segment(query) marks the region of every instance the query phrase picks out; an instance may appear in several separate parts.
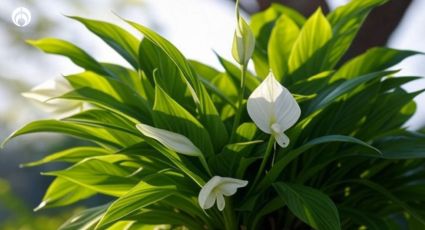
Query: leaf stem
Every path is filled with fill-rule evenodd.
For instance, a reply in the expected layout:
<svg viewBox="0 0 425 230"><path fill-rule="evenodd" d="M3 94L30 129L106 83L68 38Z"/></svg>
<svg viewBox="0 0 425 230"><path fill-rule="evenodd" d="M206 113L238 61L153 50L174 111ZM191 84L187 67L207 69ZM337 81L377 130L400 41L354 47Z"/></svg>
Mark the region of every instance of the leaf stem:
<svg viewBox="0 0 425 230"><path fill-rule="evenodd" d="M230 143L232 143L234 142L236 137L236 133L237 127L238 127L240 122L241 116L243 109L243 102L245 91L245 82L247 67L247 65L241 65L241 75L240 86L241 88L239 92L238 99L238 108L237 108L234 121L231 134Z"/></svg>

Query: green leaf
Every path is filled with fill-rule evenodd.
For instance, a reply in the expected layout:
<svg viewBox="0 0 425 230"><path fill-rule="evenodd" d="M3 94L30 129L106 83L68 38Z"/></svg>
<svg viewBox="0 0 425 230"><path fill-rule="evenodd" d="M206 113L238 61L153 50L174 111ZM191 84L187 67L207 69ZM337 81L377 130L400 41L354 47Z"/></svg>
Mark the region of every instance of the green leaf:
<svg viewBox="0 0 425 230"><path fill-rule="evenodd" d="M198 97L201 92L200 83L195 74L189 63L180 51L171 43L155 32L148 28L144 26L131 21L126 20L127 24L128 23L136 29L140 31L145 37L145 39L149 39L152 43L161 48L163 52L169 56L169 57L176 65L183 74L183 75L188 82L188 86L193 87L192 97L193 95L195 102L200 101Z"/></svg>
<svg viewBox="0 0 425 230"><path fill-rule="evenodd" d="M75 163L89 157L107 155L112 153L111 151L103 148L86 146L87 147L76 147L53 153L47 156L40 160L24 164L22 165L25 167L31 167L53 162L64 162Z"/></svg>
<svg viewBox="0 0 425 230"><path fill-rule="evenodd" d="M186 95L188 89L187 85L175 63L173 61L162 49L148 39L143 39L140 45L139 50L139 57L141 69L143 70L152 83L156 83L173 98L178 102L184 105L187 104ZM154 72L156 77L154 81L154 79Z"/></svg>
<svg viewBox="0 0 425 230"><path fill-rule="evenodd" d="M200 62L196 60L191 60L189 61L191 65L200 76L209 81L212 81L220 72L214 68L206 64Z"/></svg>
<svg viewBox="0 0 425 230"><path fill-rule="evenodd" d="M99 37L112 48L115 50L136 69L138 69L138 47L140 42L131 34L125 30L118 26L111 23L79 17L73 16L69 17L80 22L88 29Z"/></svg>
<svg viewBox="0 0 425 230"><path fill-rule="evenodd" d="M288 63L292 48L299 35L300 30L296 23L292 19L285 15L282 15L277 21L272 31L268 45L268 56L270 67L274 74L276 78L280 81L289 71Z"/></svg>
<svg viewBox="0 0 425 230"><path fill-rule="evenodd" d="M332 200L326 195L320 191L312 188L300 185L278 182L280 183L274 183L273 186L280 197L287 205L291 212L301 220L311 226L312 228L320 230L336 230L341 229L341 227L338 210Z"/></svg>
<svg viewBox="0 0 425 230"><path fill-rule="evenodd" d="M289 57L289 72L293 72L305 63L307 62L310 57L311 57L331 39L332 35L332 30L330 25L326 18L322 12L319 8L307 21L302 28L298 37L294 44L291 53ZM298 79L294 79L295 81Z"/></svg>
<svg viewBox="0 0 425 230"><path fill-rule="evenodd" d="M305 23L305 19L300 13L295 10L285 6L276 3L272 3L270 7L266 10L255 14L251 17L251 21L250 25L256 38L256 46L254 52L253 59L254 65L257 75L263 78L269 73L270 69L268 61L268 53L267 55L268 44L271 34L273 28L276 21L280 16L284 15L288 17L297 24L298 27L300 27Z"/></svg>
<svg viewBox="0 0 425 230"><path fill-rule="evenodd" d="M84 140L88 140L113 147L119 148L123 145L117 139L103 128L91 127L83 126L85 125L74 124L70 122L67 122L55 120L39 120L30 123L18 130L13 133L3 142L2 146L6 143L11 139L25 134L44 132L52 132L64 134L76 137Z"/></svg>
<svg viewBox="0 0 425 230"><path fill-rule="evenodd" d="M72 62L81 67L88 70L101 74L109 74L108 71L103 68L101 64L100 64L92 57L80 48L69 42L63 40L52 38L44 38L36 41L32 40L26 41L30 44L38 48L47 53L61 55L69 58Z"/></svg>
<svg viewBox="0 0 425 230"><path fill-rule="evenodd" d="M234 83L234 85L239 86L240 86L241 76L241 70L229 61L216 54L217 57L223 67L232 79ZM255 90L256 87L260 84L260 80L249 72L247 72L245 80L246 88L247 89L246 96L249 96L250 93Z"/></svg>
<svg viewBox="0 0 425 230"><path fill-rule="evenodd" d="M425 224L425 216L420 214L421 213L411 207L406 203L401 200L395 196L388 190L384 187L374 182L368 180L362 179L353 179L349 180L343 181L343 183L354 183L363 185L369 188L382 195L392 202L396 205L402 208L411 215L423 224Z"/></svg>
<svg viewBox="0 0 425 230"><path fill-rule="evenodd" d="M88 229L92 229L100 219L110 204L109 203L107 204L87 209L75 215L74 215L69 219L61 226L60 225L59 230L77 230Z"/></svg>
<svg viewBox="0 0 425 230"><path fill-rule="evenodd" d="M325 91L320 93L315 99L311 101L310 106L306 110L305 114L307 115L313 113L313 112L326 106L338 99L340 97L348 93L352 93L352 90L361 85L369 81L380 78L387 75L394 73L389 71L387 72L375 72L364 75L348 80L335 84L326 88Z"/></svg>
<svg viewBox="0 0 425 230"><path fill-rule="evenodd" d="M418 52L412 51L397 50L389 48L372 48L365 53L354 58L343 65L339 70L335 72L331 79L331 82L341 79L349 79L372 72L382 71L390 67L395 65L403 60L408 57L419 53Z"/></svg>
<svg viewBox="0 0 425 230"><path fill-rule="evenodd" d="M417 133L406 133L408 132L397 135L386 136L374 141L375 145L381 150L383 154L382 158L393 159L414 159L425 158L425 135Z"/></svg>
<svg viewBox="0 0 425 230"><path fill-rule="evenodd" d="M139 95L146 99L148 94L147 90L145 88L144 81L143 77L141 73L136 71L116 64L106 63L101 63L102 66L107 69L111 73L110 76L114 79L120 82L128 87ZM104 76L107 77L109 76Z"/></svg>
<svg viewBox="0 0 425 230"><path fill-rule="evenodd" d="M178 133L188 138L202 151L204 155L209 156L213 155L213 149L209 135L205 128L200 124L198 120L176 102L168 95L157 85L156 90L155 103L153 108L154 114L154 120L156 127L164 129Z"/></svg>
<svg viewBox="0 0 425 230"><path fill-rule="evenodd" d="M81 200L86 199L96 194L96 192L92 190L71 182L65 179L61 178L56 178L50 185L40 204L33 210L37 211L41 209L48 208L64 206L69 205Z"/></svg>
<svg viewBox="0 0 425 230"><path fill-rule="evenodd" d="M174 183L169 177L161 173L157 173L152 175L145 178L133 188L114 202L110 206L105 214L97 225L96 229L101 228L111 223L113 223L136 212L141 209L155 203L168 197L176 193L177 186Z"/></svg>
<svg viewBox="0 0 425 230"><path fill-rule="evenodd" d="M193 163L189 161L185 161L183 157L178 154L166 148L161 144L156 141L147 138L145 141L164 156L165 157L178 169L183 173L193 180L197 185L201 187L205 184L205 180L202 178L206 176L196 168Z"/></svg>
<svg viewBox="0 0 425 230"><path fill-rule="evenodd" d="M333 37L329 43L326 52L323 56L325 56L326 67L330 69L334 67L341 58L347 51L365 19L372 9L388 1L386 0L353 0L348 3L339 7L333 11L329 13L327 17L329 21L332 26L333 32Z"/></svg>
<svg viewBox="0 0 425 230"><path fill-rule="evenodd" d="M158 209L147 209L142 211L133 217L134 219L141 223L147 224L158 225L162 225L166 224L176 226L183 226L189 229L204 229L205 225L196 221L193 217L183 213L170 210Z"/></svg>
<svg viewBox="0 0 425 230"><path fill-rule="evenodd" d="M152 124L152 120L151 113L145 110L146 107L143 108L138 106L136 107L129 105L123 103L112 96L108 94L90 87L83 87L74 90L63 95L59 98L74 100L78 100L91 103L100 107L114 112L127 118L135 123L139 123L142 122L148 124Z"/></svg>
<svg viewBox="0 0 425 230"><path fill-rule="evenodd" d="M149 117L151 109L150 106L146 100L132 88L118 80L107 77L90 72L84 72L82 73L66 76L66 79L70 82L73 87L77 89L74 93L78 91L80 88L84 88L89 89L93 92L98 92L106 95L121 104L117 107L128 107L127 111L128 110L134 110L134 113L139 114L136 116L135 114L132 116L140 117ZM92 100L97 98L95 93L91 93L89 96L93 95ZM98 105L103 101L109 101L104 99L102 100L96 100ZM104 106L108 103L103 103ZM70 96L68 92L67 96Z"/></svg>
<svg viewBox="0 0 425 230"><path fill-rule="evenodd" d="M148 39L163 50L176 65L183 75L188 85L189 90L191 93L194 100L198 107L201 121L210 133L215 148L220 149L226 143L228 136L226 129L220 118L215 106L205 88L202 84L188 61L178 49L168 41L155 32L146 27L131 21L125 21L138 30Z"/></svg>
<svg viewBox="0 0 425 230"><path fill-rule="evenodd" d="M140 133L135 126L137 124L128 119L124 117L106 110L100 109L89 109L74 115L61 119L64 121L70 121L75 123L84 124L91 126L96 126L103 127L120 131L120 135L126 138L131 138L127 140L133 140L135 136L140 137ZM140 142L140 138L134 139ZM117 135L116 137L121 140ZM121 133L125 131L125 134Z"/></svg>
<svg viewBox="0 0 425 230"><path fill-rule="evenodd" d="M358 135L368 139L373 139L377 134L392 131L395 129L399 129L413 114L415 107L411 110L412 101L415 97L425 90L421 90L416 92L408 93L404 90L400 88L396 88L395 90L388 92L383 93L373 101L373 109L369 111L367 115L365 120L362 125L368 128L359 130Z"/></svg>
<svg viewBox="0 0 425 230"><path fill-rule="evenodd" d="M342 142L356 144L365 147L371 151L373 155L377 156L381 155L380 150L362 141L350 136L336 135L327 135L329 136L324 136L316 138L302 145L302 146L287 153L280 159L275 162L273 166L267 174L266 176L261 182L259 186L261 188L265 188L276 180L288 164L301 155L301 154L317 145L322 144L334 142Z"/></svg>
<svg viewBox="0 0 425 230"><path fill-rule="evenodd" d="M95 159L87 159L65 170L43 173L46 175L51 175L61 177L79 185L100 193L118 197L123 195L128 192L131 188L137 184L138 179L131 176L138 169L132 169L122 166L117 163L111 163L103 160Z"/></svg>
<svg viewBox="0 0 425 230"><path fill-rule="evenodd" d="M382 218L380 218L372 213L365 212L364 210L357 210L350 208L342 207L338 207L339 210L342 218L348 218L353 219L351 220L359 225L363 225L367 227L367 229L375 230L390 229L390 227L388 223Z"/></svg>

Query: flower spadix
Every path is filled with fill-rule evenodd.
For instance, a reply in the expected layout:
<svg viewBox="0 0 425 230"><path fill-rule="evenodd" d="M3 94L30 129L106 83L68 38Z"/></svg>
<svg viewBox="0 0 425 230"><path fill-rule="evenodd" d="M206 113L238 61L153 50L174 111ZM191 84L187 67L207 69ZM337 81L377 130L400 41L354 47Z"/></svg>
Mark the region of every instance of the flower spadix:
<svg viewBox="0 0 425 230"><path fill-rule="evenodd" d="M166 130L153 127L148 125L142 124L137 124L136 127L142 134L155 140L159 142L167 148L178 153L191 156L202 156L201 152L188 138L180 134L176 133Z"/></svg>
<svg viewBox="0 0 425 230"><path fill-rule="evenodd" d="M65 115L65 114L69 115L81 111L83 107L83 102L60 99L55 98L65 94L73 89L71 85L63 78L56 78L47 81L41 84L36 86L29 91L22 93L23 96L32 100L43 110L47 112Z"/></svg>
<svg viewBox="0 0 425 230"><path fill-rule="evenodd" d="M224 196L230 196L236 193L238 188L245 187L248 183L248 181L232 178L226 177L214 176L203 186L199 194L198 199L199 204L202 209L208 209L214 206L215 203L217 203L217 207L221 212L225 206L225 201Z"/></svg>
<svg viewBox="0 0 425 230"><path fill-rule="evenodd" d="M258 127L260 129L264 132L273 135L277 143L282 147L288 146L289 142L289 138L283 133L292 126L293 126L300 116L301 110L295 99L290 92L277 81L272 73L270 72L266 79L255 89L248 99L247 106L248 113L251 118Z"/></svg>

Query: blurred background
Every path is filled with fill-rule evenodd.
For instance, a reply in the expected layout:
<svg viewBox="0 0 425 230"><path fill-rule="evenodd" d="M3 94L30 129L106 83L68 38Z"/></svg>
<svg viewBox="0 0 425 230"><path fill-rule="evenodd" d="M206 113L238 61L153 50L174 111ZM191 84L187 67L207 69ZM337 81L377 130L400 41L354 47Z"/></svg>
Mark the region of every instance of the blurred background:
<svg viewBox="0 0 425 230"><path fill-rule="evenodd" d="M121 25L140 37L139 35L120 20L115 14L149 26L173 42L187 57L207 63L221 69L212 50L231 60L230 52L234 28L234 1L228 0L59 0L0 0L0 141L4 140L10 133L29 121L50 116L41 111L30 102L25 99L19 94L46 80L81 71L66 59L58 56L46 55L26 44L25 40L46 37L56 37L71 41L84 49L99 60L127 65L117 54L99 39L92 35L80 24L65 17L64 15L75 15L109 21ZM69 208L35 212L31 211L38 205L51 179L40 175L39 172L53 170L61 165L51 165L35 168L19 168L20 164L38 159L47 154L77 144L76 140L54 135L37 135L35 137L30 135L11 141L4 149L0 150L0 229L56 229L66 218L79 209L78 205ZM375 9L368 18L353 45L344 59L348 59L361 53L373 46L389 46L394 48L415 50L425 52L425 0L392 0L387 4ZM273 2L279 2L292 7L308 17L318 6L327 12L350 0L240 0L247 19L252 14L266 8ZM417 55L401 63L398 67L402 69L400 75L409 76L425 76L425 57ZM425 125L425 94L416 98L418 109L417 113L406 125L411 129L419 129ZM11 14L18 7L26 7L31 13L31 23L24 27L19 27L12 23ZM406 86L407 90L414 91L425 87L425 80L420 80Z"/></svg>

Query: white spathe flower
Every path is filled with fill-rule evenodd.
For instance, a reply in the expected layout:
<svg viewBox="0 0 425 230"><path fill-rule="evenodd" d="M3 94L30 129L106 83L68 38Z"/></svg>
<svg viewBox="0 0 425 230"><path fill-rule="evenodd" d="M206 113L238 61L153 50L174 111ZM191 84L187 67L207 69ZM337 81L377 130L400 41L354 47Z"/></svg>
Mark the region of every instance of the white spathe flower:
<svg viewBox="0 0 425 230"><path fill-rule="evenodd" d="M71 100L59 99L55 98L65 94L73 89L66 79L62 78L56 78L47 81L31 89L30 91L22 93L23 96L32 100L43 110L49 113L64 114L70 115L79 112L83 109L83 102Z"/></svg>
<svg viewBox="0 0 425 230"><path fill-rule="evenodd" d="M255 37L250 27L246 21L240 16L238 4L236 7L237 26L234 35L232 49L232 54L234 58L239 64L243 65L247 65L254 51L255 45Z"/></svg>
<svg viewBox="0 0 425 230"><path fill-rule="evenodd" d="M186 137L180 134L176 133L166 130L153 127L148 125L142 124L137 124L136 127L142 134L148 137L152 138L156 140L169 149L176 152L187 155L192 156L196 156L200 157L202 154L200 150Z"/></svg>
<svg viewBox="0 0 425 230"><path fill-rule="evenodd" d="M275 79L274 75L270 72L266 79L255 89L248 99L247 106L248 114L257 126L264 132L273 135L277 143L282 147L288 146L289 142L289 138L283 133L296 123L301 114L301 109L292 94Z"/></svg>
<svg viewBox="0 0 425 230"><path fill-rule="evenodd" d="M232 178L226 177L214 176L203 186L200 192L198 197L198 201L202 209L208 209L212 207L216 201L217 202L217 206L220 211L224 210L225 205L225 201L224 196L230 196L235 194L238 188L247 186L248 181Z"/></svg>

